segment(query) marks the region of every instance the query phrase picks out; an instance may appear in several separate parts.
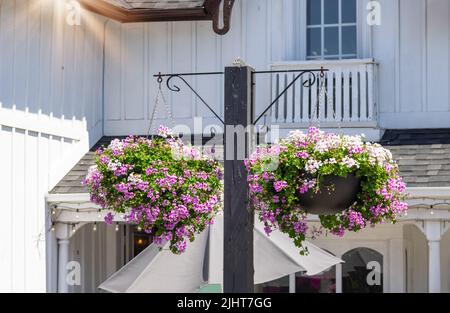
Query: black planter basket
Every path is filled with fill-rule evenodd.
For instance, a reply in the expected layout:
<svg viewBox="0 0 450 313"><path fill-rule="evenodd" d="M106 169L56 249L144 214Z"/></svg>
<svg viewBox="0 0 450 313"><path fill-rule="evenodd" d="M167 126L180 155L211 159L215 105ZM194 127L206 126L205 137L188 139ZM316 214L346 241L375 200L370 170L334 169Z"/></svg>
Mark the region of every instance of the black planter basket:
<svg viewBox="0 0 450 313"><path fill-rule="evenodd" d="M307 212L307 213L321 215L333 215L339 213L348 208L356 202L357 196L361 189L361 179L352 174L346 177L332 176L327 176L322 179L321 186L318 193L311 190L304 194L299 196L299 206Z"/></svg>

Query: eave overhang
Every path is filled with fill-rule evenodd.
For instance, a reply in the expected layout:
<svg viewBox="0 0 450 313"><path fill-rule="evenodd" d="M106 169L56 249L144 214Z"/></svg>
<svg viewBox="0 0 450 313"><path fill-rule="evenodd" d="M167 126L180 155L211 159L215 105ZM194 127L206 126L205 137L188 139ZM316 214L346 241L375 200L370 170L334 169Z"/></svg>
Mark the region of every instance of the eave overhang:
<svg viewBox="0 0 450 313"><path fill-rule="evenodd" d="M222 35L226 34L230 28L231 14L234 3L234 0L223 0L223 21L221 26L220 13L222 0L205 0L202 5L194 7L166 8L163 7L164 1L161 1L162 6L155 8L128 8L102 0L79 0L79 2L85 9L122 23L153 22L184 21L212 21L214 30L217 34Z"/></svg>

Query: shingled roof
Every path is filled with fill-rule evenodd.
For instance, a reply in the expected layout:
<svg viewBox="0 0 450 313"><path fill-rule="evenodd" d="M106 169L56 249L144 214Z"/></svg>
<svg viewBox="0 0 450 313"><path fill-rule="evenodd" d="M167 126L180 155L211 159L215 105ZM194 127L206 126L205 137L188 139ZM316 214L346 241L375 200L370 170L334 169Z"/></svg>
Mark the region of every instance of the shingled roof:
<svg viewBox="0 0 450 313"><path fill-rule="evenodd" d="M429 130L426 129L422 130L387 130L381 141L381 144L391 150L399 165L401 174L408 186L409 187L450 187L450 129L439 129ZM87 193L86 187L82 186L81 182L85 177L90 166L94 165L94 160L95 150L100 146L109 144L113 137L103 137L74 167L53 189L50 194L72 194Z"/></svg>
<svg viewBox="0 0 450 313"><path fill-rule="evenodd" d="M90 167L94 165L95 151L100 147L104 145L108 145L115 137L107 137L105 136L100 139L83 157L69 172L50 192L52 194L72 194L87 193L88 191L86 187L81 184L82 180L85 178Z"/></svg>
<svg viewBox="0 0 450 313"><path fill-rule="evenodd" d="M450 129L424 129L420 130L387 130L380 143L390 149L399 165L401 174L408 187L450 187Z"/></svg>

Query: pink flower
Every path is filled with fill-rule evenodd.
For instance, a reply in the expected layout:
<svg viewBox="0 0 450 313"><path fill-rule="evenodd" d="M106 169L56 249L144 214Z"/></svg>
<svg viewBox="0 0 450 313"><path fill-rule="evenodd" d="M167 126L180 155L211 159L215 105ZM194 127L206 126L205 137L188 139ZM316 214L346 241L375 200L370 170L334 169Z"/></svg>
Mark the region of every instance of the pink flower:
<svg viewBox="0 0 450 313"><path fill-rule="evenodd" d="M345 233L345 229L344 228L340 226L341 227L336 228L332 230L331 231L332 234L339 237L343 237Z"/></svg>
<svg viewBox="0 0 450 313"><path fill-rule="evenodd" d="M303 159L307 159L309 158L309 154L305 151L299 151L301 152L297 152L296 156L299 158Z"/></svg>
<svg viewBox="0 0 450 313"><path fill-rule="evenodd" d="M250 191L253 193L261 193L263 191L263 187L256 183L250 185Z"/></svg>
<svg viewBox="0 0 450 313"><path fill-rule="evenodd" d="M113 222L114 217L110 211L104 218L104 220L107 225L111 225Z"/></svg>
<svg viewBox="0 0 450 313"><path fill-rule="evenodd" d="M364 228L365 226L365 221L360 212L349 210L346 217L347 217L349 225L348 229L351 230L355 229L355 228L359 229L360 228Z"/></svg>
<svg viewBox="0 0 450 313"><path fill-rule="evenodd" d="M288 187L288 186L287 182L283 181L277 181L276 183L275 181L273 185L277 193L278 192L279 192Z"/></svg>

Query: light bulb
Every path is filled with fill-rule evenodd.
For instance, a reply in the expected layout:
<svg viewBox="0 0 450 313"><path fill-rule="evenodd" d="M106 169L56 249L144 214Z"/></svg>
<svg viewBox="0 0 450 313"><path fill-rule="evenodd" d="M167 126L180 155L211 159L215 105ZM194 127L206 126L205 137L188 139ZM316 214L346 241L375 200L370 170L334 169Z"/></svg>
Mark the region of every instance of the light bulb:
<svg viewBox="0 0 450 313"><path fill-rule="evenodd" d="M117 233L119 230L119 225L120 224L116 223L115 230Z"/></svg>
<svg viewBox="0 0 450 313"><path fill-rule="evenodd" d="M101 211L100 209L98 212L98 218L101 219L102 218Z"/></svg>
<svg viewBox="0 0 450 313"><path fill-rule="evenodd" d="M93 231L97 231L97 223L94 223L93 230Z"/></svg>
<svg viewBox="0 0 450 313"><path fill-rule="evenodd" d="M55 226L56 225L52 224L51 231L54 232L55 232Z"/></svg>
<svg viewBox="0 0 450 313"><path fill-rule="evenodd" d="M77 226L73 225L72 230L73 233L75 233L76 229L76 227Z"/></svg>
<svg viewBox="0 0 450 313"><path fill-rule="evenodd" d="M77 212L76 217L76 219L79 219L80 218L79 213L79 209L77 209L76 212Z"/></svg>

